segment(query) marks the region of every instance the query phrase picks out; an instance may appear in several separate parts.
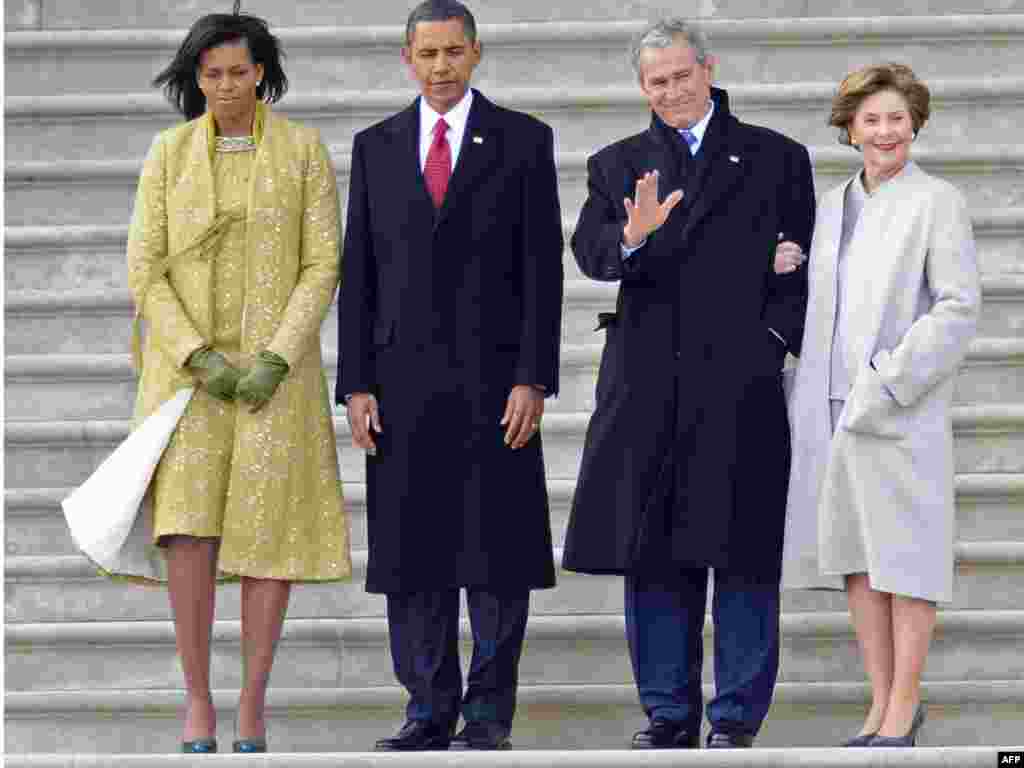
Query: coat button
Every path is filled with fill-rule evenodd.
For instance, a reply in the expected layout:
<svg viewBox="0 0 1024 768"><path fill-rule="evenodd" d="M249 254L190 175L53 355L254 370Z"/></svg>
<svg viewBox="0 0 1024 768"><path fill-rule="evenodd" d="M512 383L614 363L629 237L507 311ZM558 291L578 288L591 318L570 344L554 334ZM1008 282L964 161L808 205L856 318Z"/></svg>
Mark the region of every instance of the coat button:
<svg viewBox="0 0 1024 768"><path fill-rule="evenodd" d="M680 360L681 358L681 353L678 349L674 352L674 356L676 360Z"/></svg>

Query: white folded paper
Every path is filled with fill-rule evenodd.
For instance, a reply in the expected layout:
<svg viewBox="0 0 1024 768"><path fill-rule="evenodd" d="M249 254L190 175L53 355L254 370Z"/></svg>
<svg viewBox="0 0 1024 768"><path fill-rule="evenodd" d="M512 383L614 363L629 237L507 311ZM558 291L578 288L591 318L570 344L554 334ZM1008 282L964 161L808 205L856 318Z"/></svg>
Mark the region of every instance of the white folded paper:
<svg viewBox="0 0 1024 768"><path fill-rule="evenodd" d="M74 543L89 559L111 574L166 581L165 559L152 542L152 520L148 490L155 470L194 392L193 387L180 390L133 431L78 489L61 503Z"/></svg>

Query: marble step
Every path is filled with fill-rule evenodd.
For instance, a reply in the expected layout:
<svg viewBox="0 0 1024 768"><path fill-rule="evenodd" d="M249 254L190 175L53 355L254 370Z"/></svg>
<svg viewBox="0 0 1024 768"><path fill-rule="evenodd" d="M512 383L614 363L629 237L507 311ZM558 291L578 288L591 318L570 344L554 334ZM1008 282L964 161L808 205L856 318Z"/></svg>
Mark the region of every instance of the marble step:
<svg viewBox="0 0 1024 768"><path fill-rule="evenodd" d="M7 163L5 179L6 224L10 226L100 225L125 224L129 220L135 193L140 161L90 161L62 163ZM947 179L962 191L973 210L1024 206L1024 187L1019 182L1024 163L1024 145L971 145L954 149L919 150L914 156L925 169ZM854 150L836 145L811 147L815 170L815 187L822 193L845 180L857 170L860 159ZM562 152L558 158L560 202L563 210L574 211L581 207L586 197L586 152ZM351 155L335 146L332 150L343 208L347 205L348 175Z"/></svg>
<svg viewBox="0 0 1024 768"><path fill-rule="evenodd" d="M172 622L127 621L10 625L6 631L6 692L39 691L157 690L179 688L182 679ZM273 685L280 688L333 688L354 689L394 685L386 618L367 619L320 619L287 621L274 666ZM549 615L533 617L528 626L519 679L521 685L629 684L633 681L622 615ZM1024 680L1024 658L1015 651L1024 626L1024 611L941 611L925 674L926 681ZM779 682L860 682L865 674L848 612L782 615ZM239 688L242 684L241 624L237 621L218 621L213 629L212 687ZM709 615L704 632L704 678L713 680L714 639ZM463 668L467 668L473 638L466 618L459 629Z"/></svg>
<svg viewBox="0 0 1024 768"><path fill-rule="evenodd" d="M129 420L84 420L80 421L50 421L10 422L6 425L5 448L6 483L8 488L66 487L80 484L129 433ZM956 473L1019 473L1024 471L1024 403L956 406L951 410L955 437ZM548 412L541 428L548 479L572 479L577 476L583 443L590 414L582 412ZM339 414L335 419L341 476L345 482L362 481L365 475L365 460L362 452L352 447L346 418Z"/></svg>
<svg viewBox="0 0 1024 768"><path fill-rule="evenodd" d="M8 625L60 622L168 620L171 614L162 586L137 586L101 577L84 557L74 556L8 557L5 564L5 617ZM953 601L947 608L954 610L1019 610L1024 589L1024 540L1005 541L959 542L956 546L957 568ZM293 595L288 615L295 619L384 617L385 611L383 596L367 594L363 589L366 563L366 550L353 551L354 572L351 582L298 586ZM552 589L532 592L531 611L537 615L622 614L623 587L621 577L587 575L560 571L558 586ZM844 593L802 590L783 593L783 612L847 611ZM239 619L239 589L236 583L219 587L217 615L221 619ZM561 548L555 547L556 564L561 562Z"/></svg>
<svg viewBox="0 0 1024 768"><path fill-rule="evenodd" d="M765 4L761 19L728 13L731 1L700 4L714 13L704 22L720 64L716 76L723 82L796 82L821 78L837 82L853 68L880 61L911 61L920 77L931 80L943 77L989 78L996 72L1014 72L1024 41L1024 2L1020 0L923 0L894 4L878 0L813 4L814 16L809 16L805 0L784 0ZM59 13L46 13L45 30L10 31L6 39L6 85L8 96L37 96L39 83L46 83L45 93L133 93L147 90L153 77L166 67L198 13L193 3L173 2L184 14L145 21L133 16L133 8L165 9L168 3L129 6L98 0L82 4L60 0L65 7L79 9L83 16L61 25ZM546 8L576 8L574 13L531 14L520 4L502 4L503 14L478 8L479 36L485 52L473 79L484 89L548 81L564 87L635 83L628 52L631 40L657 12L649 2L625 4L602 0L583 5L576 0L557 0ZM409 87L409 76L399 57L409 3L369 24L346 15L349 8L374 8L377 4L339 4L323 0L301 0L329 9L328 13L303 12L300 25L276 12L267 16L286 53L285 71L296 90L319 92L338 89L369 91ZM790 6L775 15L770 6L779 4ZM610 6L618 9L612 19L602 11ZM691 8L679 7L674 12L694 15ZM86 10L93 5L107 6L105 11Z"/></svg>
<svg viewBox="0 0 1024 768"><path fill-rule="evenodd" d="M128 419L133 415L137 379L128 354L46 355L8 355L5 368L5 418L9 421L108 419ZM976 338L958 376L954 398L956 404L1024 403L1024 338ZM595 314L570 309L566 322L576 322L579 327L567 335L572 340L592 340L597 343L563 345L559 396L548 400L548 412L592 411L595 404L595 387L603 346L603 334L593 332ZM333 402L337 355L336 348L326 347L323 351L325 373Z"/></svg>
<svg viewBox="0 0 1024 768"><path fill-rule="evenodd" d="M1024 540L1024 474L964 474L955 477L957 500L957 534L961 540L968 542ZM60 502L72 492L73 487L55 488L8 488L4 492L5 552L8 557L17 556L44 557L78 554L68 532ZM552 535L557 546L563 542L576 480L563 478L548 480ZM357 550L367 547L366 516L366 485L361 482L347 482L344 486L344 494L351 525L351 546Z"/></svg>
<svg viewBox="0 0 1024 768"><path fill-rule="evenodd" d="M178 690L9 693L5 699L7 753L175 752L184 693ZM611 761L582 762L598 749L625 749L633 733L646 725L632 685L521 685L512 737L516 749L586 749L571 760L541 765L619 765ZM374 739L391 732L402 722L405 694L395 686L364 689L271 689L268 696L268 732L276 752L325 752L368 751ZM1024 682L1018 680L926 682L922 693L928 704L928 721L918 737L921 747L1008 744L1019 742L1024 722ZM861 722L869 695L866 683L783 683L776 687L772 708L758 738L758 747L818 747L838 744ZM913 763L864 760L849 750L827 750L845 755L840 762L816 762L819 754L788 750L770 758L771 750L742 751L742 763L715 754L670 752L671 763L660 758L667 753L621 754L622 766L816 766L942 765L962 768L983 763L925 763L930 750L885 750L889 753L916 755ZM221 743L230 743L238 691L219 689L213 695L220 716L218 733ZM529 766L529 752L512 751L475 764L472 756L447 755L445 765ZM365 755L351 761L353 766L429 765L430 756ZM343 759L320 754L320 765L348 765ZM223 759L223 765L252 765L233 757ZM994 765L995 751L985 751L986 765ZM220 758L203 756L203 765L217 763ZM60 722L60 739L54 739L54 722ZM945 757L958 759L960 752L950 752ZM713 694L709 684L704 697Z"/></svg>
<svg viewBox="0 0 1024 768"><path fill-rule="evenodd" d="M9 356L40 355L92 356L125 354L131 343L133 308L128 291L118 288L113 290L90 289L9 291L5 303L5 336L6 352ZM579 345L600 345L604 343L603 334L596 330L598 312L614 310L618 288L616 283L604 283L582 279L567 279L564 290L562 330L562 343L567 348ZM984 338L1020 339L1024 334L1024 272L983 276L983 304L978 333ZM337 306L332 306L322 326L322 345L329 351L337 348ZM330 365L334 359L331 354L323 359Z"/></svg>
<svg viewBox="0 0 1024 768"><path fill-rule="evenodd" d="M715 766L719 768L781 768L785 766L804 765L819 768L867 768L871 766L930 768L987 768L998 763L1000 752L997 747L922 747L912 750L844 750L829 748L761 748L707 753L703 751L684 752L669 750L647 753L630 752L624 748L624 744L608 750L588 749L569 751L514 749L506 752L422 753L411 755L368 753L235 755L229 757L203 756L201 765L247 768L354 768L413 766L428 768L455 766L462 768L615 768L685 768L691 766ZM7 768L161 768L182 765L181 756L169 754L120 755L79 753L75 754L7 754ZM839 739L849 738L840 734Z"/></svg>
<svg viewBox="0 0 1024 768"><path fill-rule="evenodd" d="M22 293L111 292L128 290L125 254L128 226L119 225L6 227L4 234L4 272L7 297L16 300ZM982 317L981 335L1002 336L1024 333L1024 317L1008 318L1001 330L994 330L1002 315L1011 312L1004 304L1024 301L1024 207L978 209L971 213L978 249L979 266L984 279L985 304L999 303L1000 307L996 315ZM578 210L563 210L563 235L566 245L563 255L563 268L566 281L585 279L575 262L570 243L579 215ZM614 291L615 287L604 285L605 290Z"/></svg>
<svg viewBox="0 0 1024 768"><path fill-rule="evenodd" d="M81 158L136 161L144 156L154 136L179 120L160 93L140 91L134 94L105 94L37 95L7 98L5 117L5 138L8 154L19 162L66 162ZM559 85L488 88L487 96L505 106L533 114L553 126L557 146L563 151L592 151L645 129L650 119L649 106L635 83L567 88ZM943 79L930 82L933 118L919 136L916 151L960 145L992 144L1005 140L1024 119L1024 77ZM734 112L747 122L768 126L811 146L835 144L838 132L826 124L831 102L840 76L836 80L776 83L739 83L724 81ZM355 133L405 108L416 95L410 87L384 91L308 90L304 87L286 96L280 109L292 118L319 129L326 143L343 148L351 145Z"/></svg>

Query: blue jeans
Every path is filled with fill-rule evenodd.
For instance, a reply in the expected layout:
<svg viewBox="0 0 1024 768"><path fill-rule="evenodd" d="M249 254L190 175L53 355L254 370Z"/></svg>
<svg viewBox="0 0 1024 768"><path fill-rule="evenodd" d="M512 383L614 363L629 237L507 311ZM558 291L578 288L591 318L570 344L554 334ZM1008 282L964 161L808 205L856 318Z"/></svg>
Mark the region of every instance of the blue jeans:
<svg viewBox="0 0 1024 768"><path fill-rule="evenodd" d="M627 575L625 579L625 611L627 638L640 700L647 716L678 722L696 734L702 718L701 672L703 659L702 633L707 599L708 569L704 568L682 569L674 577ZM769 709L779 666L779 585L757 582L725 570L715 570L713 603L715 695L707 705L707 717L714 731L756 735Z"/></svg>

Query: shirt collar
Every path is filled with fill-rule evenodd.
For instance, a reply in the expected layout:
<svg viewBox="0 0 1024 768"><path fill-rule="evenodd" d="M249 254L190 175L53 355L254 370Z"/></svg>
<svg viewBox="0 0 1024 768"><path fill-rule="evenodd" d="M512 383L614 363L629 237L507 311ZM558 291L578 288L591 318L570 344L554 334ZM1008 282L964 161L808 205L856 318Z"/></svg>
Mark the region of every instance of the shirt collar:
<svg viewBox="0 0 1024 768"><path fill-rule="evenodd" d="M714 99L709 98L709 105L706 114L693 126L688 130L696 137L698 146L702 143L704 135L707 129L711 119L715 111L715 103Z"/></svg>
<svg viewBox="0 0 1024 768"><path fill-rule="evenodd" d="M458 133L463 132L468 121L469 114L473 99L473 88L468 88L464 96L457 105L442 116L429 105L425 98L420 98L421 135L431 135L438 120L444 118L450 129L454 130Z"/></svg>

